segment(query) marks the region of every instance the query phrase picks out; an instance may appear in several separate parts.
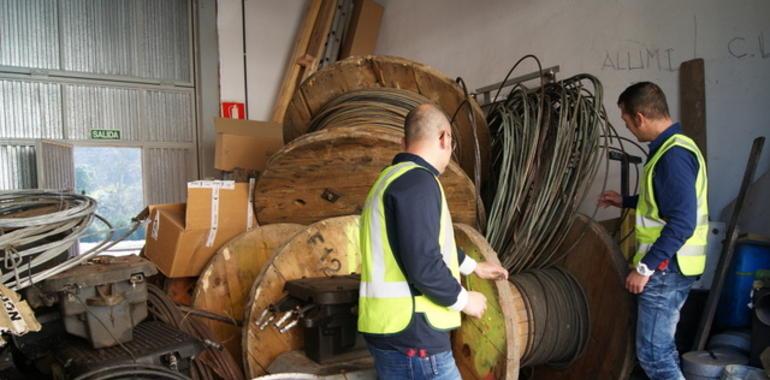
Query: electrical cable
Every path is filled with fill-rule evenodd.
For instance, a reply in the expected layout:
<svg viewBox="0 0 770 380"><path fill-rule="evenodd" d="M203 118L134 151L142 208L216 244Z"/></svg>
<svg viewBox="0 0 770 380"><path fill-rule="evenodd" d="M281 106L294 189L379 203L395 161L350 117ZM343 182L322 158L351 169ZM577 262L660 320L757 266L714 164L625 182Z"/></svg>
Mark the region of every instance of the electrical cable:
<svg viewBox="0 0 770 380"><path fill-rule="evenodd" d="M527 346L522 348L520 362L522 367L546 364L554 367L565 368L581 356L587 346L591 330L590 317L585 291L578 281L568 272L560 267L556 266L551 268L527 271L511 276L510 280L520 292L529 318Z"/></svg>
<svg viewBox="0 0 770 380"><path fill-rule="evenodd" d="M534 59L541 73L540 87L532 90L519 83L515 84L505 100L498 103L497 98L502 90L503 85L498 89L488 116L488 124L492 133L493 171L498 175L497 190L488 215L486 238L499 254L502 263L512 274L528 269L548 267L559 261L563 254L557 257L556 252L573 224L578 209L595 177L608 142L601 143L601 136L613 133L612 127L606 120L602 103L603 89L597 78L587 74L581 74L556 82L547 82L542 74L542 66L536 56L528 55L519 60L507 73L504 83L525 59ZM605 188L608 167L605 163Z"/></svg>
<svg viewBox="0 0 770 380"><path fill-rule="evenodd" d="M83 195L45 190L0 191L0 251L4 252L4 269L0 279L3 284L13 290L19 290L69 269L110 248L129 236L144 223L134 219L130 228L120 236L115 236L116 230L103 218L95 213L97 203L94 199ZM107 226L109 230L98 232L106 235L101 242L87 251L48 268L40 269L50 265L51 261L58 259L84 236L87 229L95 218ZM20 270L22 265L27 272L27 276L20 276Z"/></svg>
<svg viewBox="0 0 770 380"><path fill-rule="evenodd" d="M214 342L216 339L206 325L197 319L189 318L176 305L161 289L154 285L148 284L148 312L154 318L177 328L205 342ZM227 350L216 349L209 346L192 361L192 376L193 380L216 379L237 380L244 379L244 375L235 360Z"/></svg>
<svg viewBox="0 0 770 380"><path fill-rule="evenodd" d="M190 378L178 372L174 371L162 366L142 363L129 363L131 364L108 365L78 376L73 380L96 380L119 379L132 378L185 380L189 380Z"/></svg>

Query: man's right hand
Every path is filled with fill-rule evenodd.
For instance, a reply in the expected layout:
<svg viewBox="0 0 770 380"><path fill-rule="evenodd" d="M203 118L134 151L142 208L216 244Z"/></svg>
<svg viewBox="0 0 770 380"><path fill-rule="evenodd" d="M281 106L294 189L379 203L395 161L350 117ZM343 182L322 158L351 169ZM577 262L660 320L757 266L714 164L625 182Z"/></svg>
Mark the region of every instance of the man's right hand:
<svg viewBox="0 0 770 380"><path fill-rule="evenodd" d="M609 206L619 207L618 208L622 207L622 196L618 193L614 191L606 191L600 195L598 202L598 207L605 208Z"/></svg>
<svg viewBox="0 0 770 380"><path fill-rule="evenodd" d="M482 293L474 291L468 291L468 301L465 307L462 311L466 314L473 317L477 318L481 318L486 310L486 297Z"/></svg>

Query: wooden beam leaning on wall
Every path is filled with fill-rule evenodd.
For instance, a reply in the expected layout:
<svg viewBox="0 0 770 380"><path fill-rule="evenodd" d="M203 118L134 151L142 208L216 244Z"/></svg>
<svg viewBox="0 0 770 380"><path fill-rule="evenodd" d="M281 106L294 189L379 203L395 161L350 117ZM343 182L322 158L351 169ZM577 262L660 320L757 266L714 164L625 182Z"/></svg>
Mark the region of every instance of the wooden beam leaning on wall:
<svg viewBox="0 0 770 380"><path fill-rule="evenodd" d="M337 5L337 0L310 0L306 12L297 34L289 63L286 68L281 86L273 108L272 120L276 122L282 122L289 103L295 91L302 81L317 70L332 23Z"/></svg>
<svg viewBox="0 0 770 380"><path fill-rule="evenodd" d="M680 70L680 118L684 133L695 141L702 153L703 157L707 160L707 139L705 85L705 74L704 59L699 58L681 63Z"/></svg>

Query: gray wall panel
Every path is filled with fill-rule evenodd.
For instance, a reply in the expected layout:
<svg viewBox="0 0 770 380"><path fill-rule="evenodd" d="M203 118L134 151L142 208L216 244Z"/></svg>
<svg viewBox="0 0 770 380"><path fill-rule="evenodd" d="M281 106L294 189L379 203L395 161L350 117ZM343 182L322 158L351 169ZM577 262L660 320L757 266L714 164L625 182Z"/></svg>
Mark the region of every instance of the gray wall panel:
<svg viewBox="0 0 770 380"><path fill-rule="evenodd" d="M62 69L68 71L102 74L167 81L190 82L190 43L189 12L187 0L62 0Z"/></svg>
<svg viewBox="0 0 770 380"><path fill-rule="evenodd" d="M36 165L35 146L26 144L0 143L0 190L9 190L30 189L36 187Z"/></svg>
<svg viewBox="0 0 770 380"><path fill-rule="evenodd" d="M55 0L0 0L0 65L44 69L59 69L59 56L57 18L57 4Z"/></svg>
<svg viewBox="0 0 770 380"><path fill-rule="evenodd" d="M192 179L193 157L189 149L150 148L143 151L145 184L146 192L146 201L150 204L184 202L186 198L186 182Z"/></svg>
<svg viewBox="0 0 770 380"><path fill-rule="evenodd" d="M26 80L4 79L0 78L0 138L39 138L58 139L63 137L62 121L60 104L61 100L59 84Z"/></svg>
<svg viewBox="0 0 770 380"><path fill-rule="evenodd" d="M145 95L145 114L147 126L145 129L147 141L194 142L194 99L192 91L188 92L146 90Z"/></svg>
<svg viewBox="0 0 770 380"><path fill-rule="evenodd" d="M73 150L71 146L64 144L47 141L42 141L37 144L38 157L37 155L37 179L39 188L56 190L73 191L75 186L74 171L74 161Z"/></svg>
<svg viewBox="0 0 770 380"><path fill-rule="evenodd" d="M64 84L65 99L66 133L68 139L74 140L89 139L91 129L116 129L121 131L121 139L131 141L141 140L141 109L140 100L143 90L130 88L87 85Z"/></svg>

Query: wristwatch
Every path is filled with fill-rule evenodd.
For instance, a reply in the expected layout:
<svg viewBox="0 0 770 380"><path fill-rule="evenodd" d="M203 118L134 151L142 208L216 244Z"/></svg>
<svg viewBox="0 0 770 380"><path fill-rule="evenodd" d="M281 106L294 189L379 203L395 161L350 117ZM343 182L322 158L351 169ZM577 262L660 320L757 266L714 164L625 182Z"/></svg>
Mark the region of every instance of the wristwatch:
<svg viewBox="0 0 770 380"><path fill-rule="evenodd" d="M638 273L644 276L650 276L655 273L655 271L648 268L648 267L645 263L641 262L637 265L636 269L637 273Z"/></svg>

